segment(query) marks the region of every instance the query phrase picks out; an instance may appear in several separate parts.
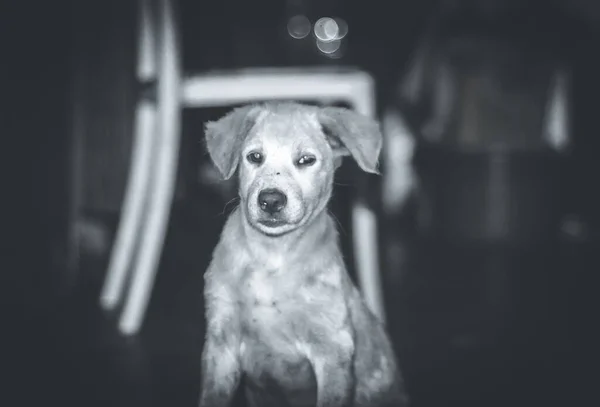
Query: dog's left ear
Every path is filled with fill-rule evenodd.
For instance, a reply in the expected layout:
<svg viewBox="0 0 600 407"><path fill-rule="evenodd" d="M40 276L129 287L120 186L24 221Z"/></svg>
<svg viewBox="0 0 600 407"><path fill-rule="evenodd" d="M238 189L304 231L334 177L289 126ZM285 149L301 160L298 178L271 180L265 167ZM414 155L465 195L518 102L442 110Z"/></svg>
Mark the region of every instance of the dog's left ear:
<svg viewBox="0 0 600 407"><path fill-rule="evenodd" d="M368 117L348 109L335 107L326 107L319 109L318 114L319 121L328 140L334 152L334 157L336 161L345 155L351 155L355 160L361 169L369 173L380 174L377 167L380 152L382 147L383 139L380 127L378 122Z"/></svg>
<svg viewBox="0 0 600 407"><path fill-rule="evenodd" d="M260 111L260 107L255 105L247 105L233 110L217 121L209 122L205 123L205 133L207 150L213 162L225 180L230 179L237 169L239 161L239 157L245 138L252 129L256 121L257 116Z"/></svg>

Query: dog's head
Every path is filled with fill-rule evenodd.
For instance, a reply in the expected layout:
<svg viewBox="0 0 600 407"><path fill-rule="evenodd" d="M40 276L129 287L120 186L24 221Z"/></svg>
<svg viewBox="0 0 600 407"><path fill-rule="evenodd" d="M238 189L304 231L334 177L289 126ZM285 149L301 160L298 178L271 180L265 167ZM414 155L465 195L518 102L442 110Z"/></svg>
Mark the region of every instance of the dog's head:
<svg viewBox="0 0 600 407"><path fill-rule="evenodd" d="M347 109L332 107L317 107L288 102L250 105L235 109L217 121L207 123L205 129L208 151L214 163L226 180L239 170L239 187L242 209L251 225L263 233L276 236L292 231L311 221L325 208L332 192L334 172L341 162L342 156L351 155L363 170L370 173L377 173L377 163L382 144L382 136L377 122Z"/></svg>

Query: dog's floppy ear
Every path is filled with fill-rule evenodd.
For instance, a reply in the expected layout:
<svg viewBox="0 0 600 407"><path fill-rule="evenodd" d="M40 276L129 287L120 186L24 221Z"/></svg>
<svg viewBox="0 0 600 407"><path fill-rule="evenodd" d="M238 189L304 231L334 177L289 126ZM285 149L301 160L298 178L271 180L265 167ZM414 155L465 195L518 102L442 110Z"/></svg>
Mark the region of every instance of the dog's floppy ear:
<svg viewBox="0 0 600 407"><path fill-rule="evenodd" d="M348 109L335 107L325 107L318 110L319 121L328 140L333 150L336 161L343 155L351 155L355 160L361 169L369 173L379 174L377 167L379 156L382 146L383 140L381 130L378 122L368 117Z"/></svg>
<svg viewBox="0 0 600 407"><path fill-rule="evenodd" d="M230 179L235 172L238 165L240 152L246 137L253 127L260 109L255 105L248 105L234 109L217 121L209 122L205 123L205 133L207 150L213 162L225 180Z"/></svg>

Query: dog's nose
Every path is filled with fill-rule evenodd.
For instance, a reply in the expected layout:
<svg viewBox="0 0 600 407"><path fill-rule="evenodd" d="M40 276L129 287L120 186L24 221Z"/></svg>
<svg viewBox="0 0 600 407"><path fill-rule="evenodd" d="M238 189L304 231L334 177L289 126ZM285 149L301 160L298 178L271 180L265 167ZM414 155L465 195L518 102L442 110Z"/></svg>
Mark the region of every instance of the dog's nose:
<svg viewBox="0 0 600 407"><path fill-rule="evenodd" d="M280 211L286 206L287 200L286 195L282 192L276 189L265 189L259 193L258 198L258 202L261 209L265 212L272 214L276 213Z"/></svg>

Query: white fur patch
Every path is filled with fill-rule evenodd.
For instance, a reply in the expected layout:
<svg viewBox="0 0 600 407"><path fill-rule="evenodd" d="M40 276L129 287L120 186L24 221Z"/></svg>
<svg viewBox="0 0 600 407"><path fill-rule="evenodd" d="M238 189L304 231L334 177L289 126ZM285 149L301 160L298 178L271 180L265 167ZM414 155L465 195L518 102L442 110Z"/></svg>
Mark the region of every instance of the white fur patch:
<svg viewBox="0 0 600 407"><path fill-rule="evenodd" d="M210 291L208 298L210 302L209 306L210 310L209 330L215 332L221 332L224 328L230 318L236 314L236 310L234 301L228 289L222 285L215 285Z"/></svg>
<svg viewBox="0 0 600 407"><path fill-rule="evenodd" d="M300 341L296 342L296 349L297 349L299 353L305 355L310 361L312 358L312 352L311 347L304 342L298 342Z"/></svg>
<svg viewBox="0 0 600 407"><path fill-rule="evenodd" d="M273 287L269 280L264 274L264 272L254 272L250 277L248 283L248 287L249 291L256 300L261 303L270 303L275 299L275 293Z"/></svg>
<svg viewBox="0 0 600 407"><path fill-rule="evenodd" d="M348 330L342 330L337 333L332 339L334 339L337 344L339 344L340 348L351 353L353 353L354 347L354 342L353 338L351 334Z"/></svg>
<svg viewBox="0 0 600 407"><path fill-rule="evenodd" d="M215 369L214 373L215 377L226 377L234 372L238 372L238 361L237 356L231 349L227 348L222 348L219 356L218 354L218 363L215 364Z"/></svg>
<svg viewBox="0 0 600 407"><path fill-rule="evenodd" d="M284 264L284 256L280 254L274 254L268 256L266 260L266 267L269 269L280 269Z"/></svg>
<svg viewBox="0 0 600 407"><path fill-rule="evenodd" d="M341 271L337 270L335 271L337 272L330 272L320 273L317 278L317 280L327 286L340 287L341 283L341 278L340 277Z"/></svg>

